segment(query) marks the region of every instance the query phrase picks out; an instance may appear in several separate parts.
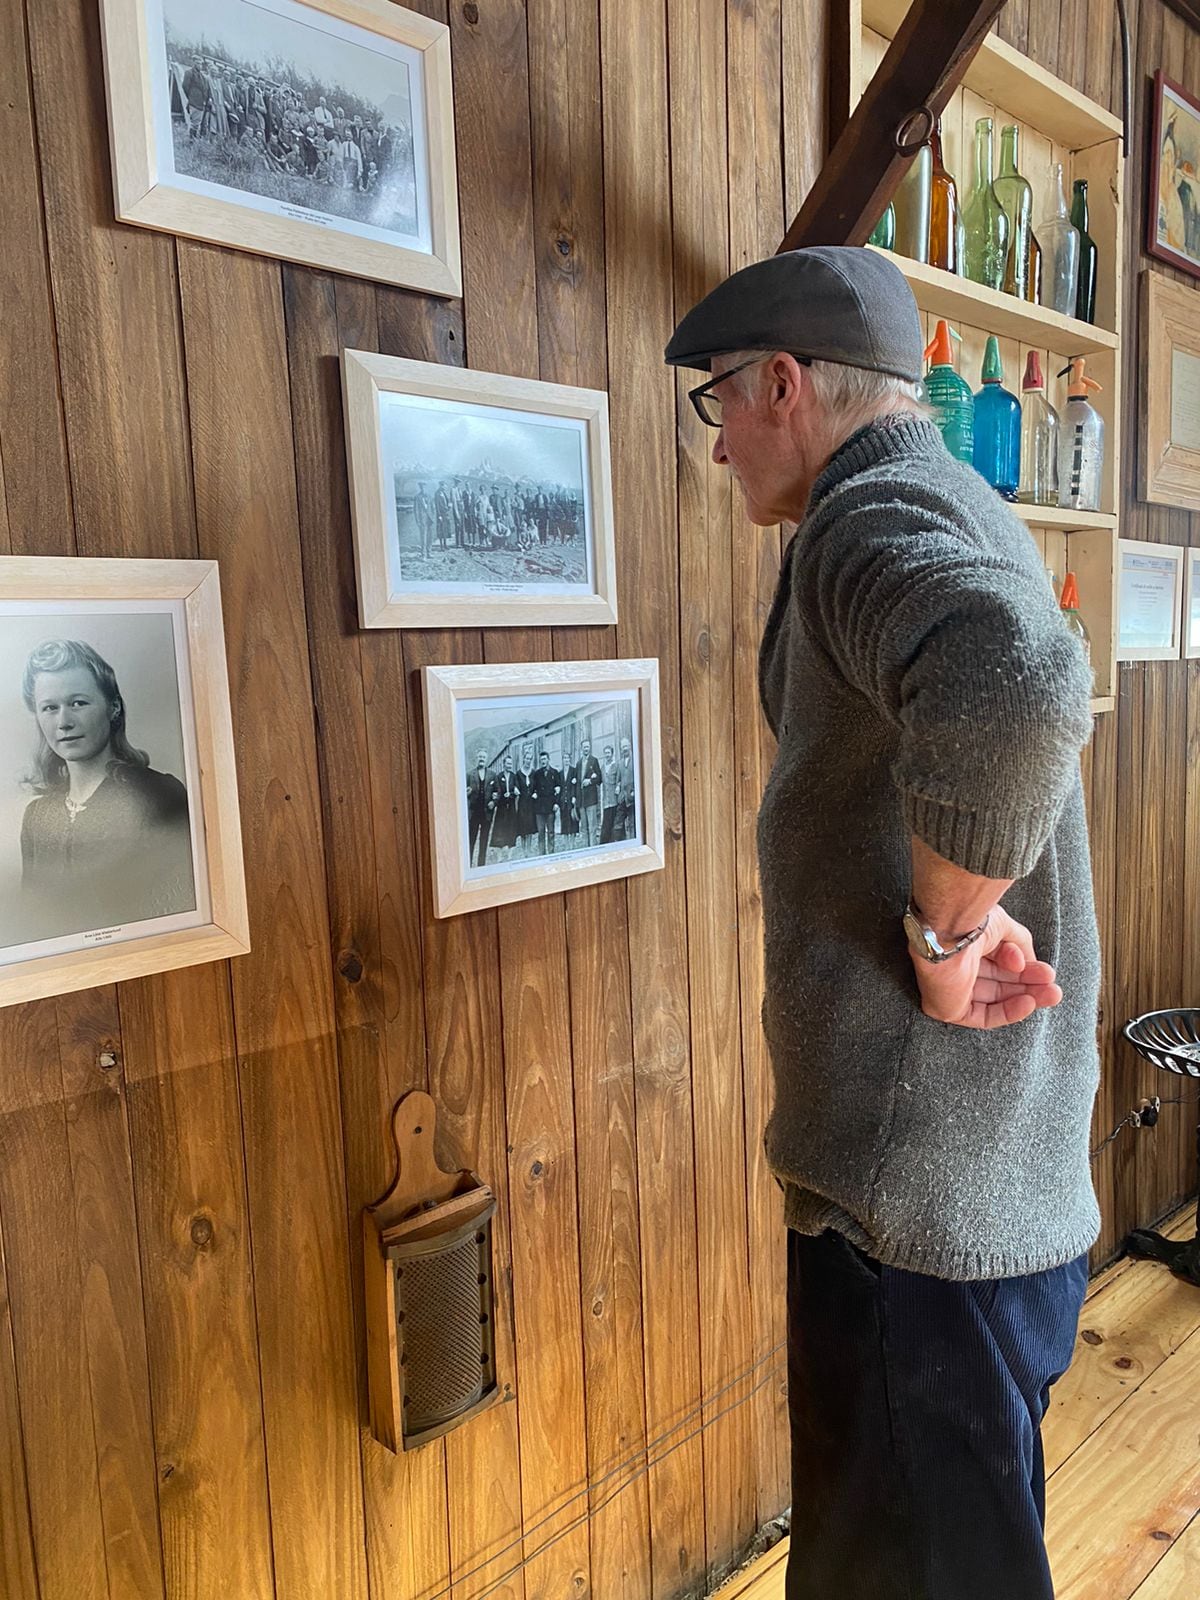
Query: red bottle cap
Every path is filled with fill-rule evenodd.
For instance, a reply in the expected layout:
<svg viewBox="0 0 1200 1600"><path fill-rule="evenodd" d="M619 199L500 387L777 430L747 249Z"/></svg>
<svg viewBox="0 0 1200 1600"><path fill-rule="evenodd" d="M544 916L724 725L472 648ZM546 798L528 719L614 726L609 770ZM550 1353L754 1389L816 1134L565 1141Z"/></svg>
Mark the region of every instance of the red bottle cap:
<svg viewBox="0 0 1200 1600"><path fill-rule="evenodd" d="M1026 369L1023 382L1023 391L1044 389L1044 382L1039 353L1032 350L1028 355Z"/></svg>

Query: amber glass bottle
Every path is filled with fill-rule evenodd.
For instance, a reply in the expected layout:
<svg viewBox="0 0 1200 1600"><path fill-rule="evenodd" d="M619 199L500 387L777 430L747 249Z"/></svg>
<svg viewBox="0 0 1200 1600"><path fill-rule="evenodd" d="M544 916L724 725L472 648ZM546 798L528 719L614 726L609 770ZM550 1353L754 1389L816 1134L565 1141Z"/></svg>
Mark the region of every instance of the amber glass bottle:
<svg viewBox="0 0 1200 1600"><path fill-rule="evenodd" d="M957 274L959 267L958 256L959 226L957 190L954 178L949 174L944 165L941 136L941 122L940 117L931 136L932 168L929 246L929 264Z"/></svg>

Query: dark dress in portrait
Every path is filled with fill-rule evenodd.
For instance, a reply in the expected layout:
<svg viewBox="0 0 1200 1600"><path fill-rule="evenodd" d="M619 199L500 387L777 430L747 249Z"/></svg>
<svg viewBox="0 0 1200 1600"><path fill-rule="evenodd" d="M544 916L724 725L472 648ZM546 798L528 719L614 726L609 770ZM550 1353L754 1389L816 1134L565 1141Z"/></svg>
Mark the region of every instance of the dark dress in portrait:
<svg viewBox="0 0 1200 1600"><path fill-rule="evenodd" d="M494 780L492 794L495 809L491 837L491 847L498 849L509 849L516 844L518 837L518 808L523 788L518 774L501 772Z"/></svg>
<svg viewBox="0 0 1200 1600"><path fill-rule="evenodd" d="M518 775L520 786L517 805L517 835L520 840L527 839L537 834L537 824L534 806L533 791L533 771L522 770Z"/></svg>
<svg viewBox="0 0 1200 1600"><path fill-rule="evenodd" d="M27 940L50 938L180 914L197 908L186 787L174 776L132 763L113 762L101 784L74 814L67 806L67 786L51 788L31 801L24 811L21 834L23 909Z"/></svg>
<svg viewBox="0 0 1200 1600"><path fill-rule="evenodd" d="M579 829L580 764L577 762L564 768L562 776L562 789L560 799L560 810L559 833L567 838L577 836Z"/></svg>

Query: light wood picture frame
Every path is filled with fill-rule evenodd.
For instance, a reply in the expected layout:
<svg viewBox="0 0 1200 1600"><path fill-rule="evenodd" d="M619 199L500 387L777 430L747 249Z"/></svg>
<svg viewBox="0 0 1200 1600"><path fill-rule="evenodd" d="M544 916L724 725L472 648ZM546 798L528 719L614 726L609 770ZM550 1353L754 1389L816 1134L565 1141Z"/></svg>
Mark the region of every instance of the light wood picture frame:
<svg viewBox="0 0 1200 1600"><path fill-rule="evenodd" d="M1183 655L1185 659L1200 659L1200 548L1190 548L1185 551L1185 592L1182 629L1183 637Z"/></svg>
<svg viewBox="0 0 1200 1600"><path fill-rule="evenodd" d="M5 557L0 561L0 1007L247 953L250 943L218 569L212 561Z"/></svg>
<svg viewBox="0 0 1200 1600"><path fill-rule="evenodd" d="M1139 495L1144 500L1200 512L1200 290L1148 270L1142 273L1140 289L1142 350L1141 373Z"/></svg>
<svg viewBox="0 0 1200 1600"><path fill-rule="evenodd" d="M608 396L598 391L347 349L341 355L360 620L368 628L536 627L614 624L618 618Z"/></svg>
<svg viewBox="0 0 1200 1600"><path fill-rule="evenodd" d="M118 220L439 295L460 296L462 291L449 28L444 24L385 0L169 0L100 0L116 211Z"/></svg>
<svg viewBox="0 0 1200 1600"><path fill-rule="evenodd" d="M658 661L649 659L424 668L423 679L434 915L444 917L661 869L665 861Z"/></svg>
<svg viewBox="0 0 1200 1600"><path fill-rule="evenodd" d="M1185 547L1155 542L1123 538L1118 541L1117 655L1118 661L1179 660L1181 653Z"/></svg>

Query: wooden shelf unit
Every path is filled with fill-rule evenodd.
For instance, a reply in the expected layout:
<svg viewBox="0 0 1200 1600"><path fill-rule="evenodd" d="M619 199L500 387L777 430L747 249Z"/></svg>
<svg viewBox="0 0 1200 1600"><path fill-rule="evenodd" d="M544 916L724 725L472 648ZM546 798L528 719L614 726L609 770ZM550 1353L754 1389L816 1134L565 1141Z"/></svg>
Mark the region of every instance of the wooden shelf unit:
<svg viewBox="0 0 1200 1600"><path fill-rule="evenodd" d="M1091 637L1096 689L1093 711L1108 711L1115 706L1118 500L1120 451L1123 163L1120 120L992 35L988 36L943 115L943 151L963 204L974 183L974 126L979 116L993 117L996 161L1001 127L1014 122L1021 128L1019 168L1034 190L1034 226L1049 213L1050 164L1062 161L1069 202L1074 178L1089 180L1090 230L1099 252L1096 324L1092 326L896 254L892 257L908 279L931 339L938 319L945 316L961 336L958 369L977 390L987 336L997 335L1007 386L1018 396L1028 354L1040 355L1049 397L1061 414L1067 400L1062 372L1071 356L1086 355L1088 373L1103 386L1091 399L1104 421L1106 445L1100 512L1091 513L1022 505L1014 508L1028 526L1046 564L1061 578L1068 568L1077 574L1083 616ZM908 9L907 0L848 0L852 95L854 102L877 68Z"/></svg>

